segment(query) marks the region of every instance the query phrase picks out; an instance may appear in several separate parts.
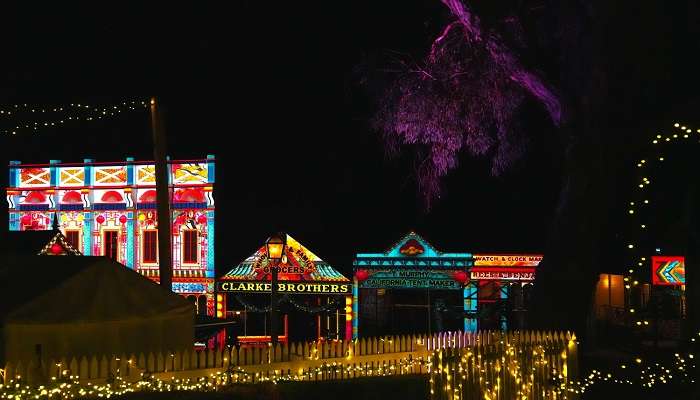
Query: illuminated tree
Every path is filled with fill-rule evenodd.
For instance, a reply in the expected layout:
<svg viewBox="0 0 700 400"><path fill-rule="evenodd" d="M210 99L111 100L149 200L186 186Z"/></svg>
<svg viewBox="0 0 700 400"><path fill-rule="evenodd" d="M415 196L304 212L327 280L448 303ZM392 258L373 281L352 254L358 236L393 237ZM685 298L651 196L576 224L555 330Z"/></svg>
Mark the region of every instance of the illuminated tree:
<svg viewBox="0 0 700 400"><path fill-rule="evenodd" d="M416 171L420 187L429 209L431 201L440 196L440 180L451 170L457 167L459 154L464 152L477 156L490 156L492 175L499 175L522 155L526 139L518 129L516 116L526 97L530 96L540 102L556 125L562 121L562 110L559 100L552 90L537 73L525 68L496 32L482 29L480 21L461 0L442 0L455 18L434 41L428 54L422 62L409 64L402 61L403 73L383 97L379 111L373 121L376 129L384 132L388 150L395 154L402 145L418 145L421 158ZM517 24L517 20L511 18L510 23Z"/></svg>
<svg viewBox="0 0 700 400"><path fill-rule="evenodd" d="M550 4L547 11L551 19L547 29L549 52L557 54L554 68L559 77L559 90L552 89L538 73L525 67L495 28L485 29L476 15L461 0L442 0L454 19L434 41L425 59L419 63L403 63L403 72L381 99L379 109L373 121L376 129L384 133L388 154L414 149L420 160L416 172L420 188L428 207L440 194L441 178L457 166L459 156L463 153L490 158L492 175L501 173L523 154L527 138L518 128L519 112L526 100L533 99L542 106L559 130L564 143L564 177L543 261L539 267L530 316L532 327L583 330L600 264L599 234L604 228L606 203L599 193L606 186L605 149L600 145L601 131L598 120L605 100L605 77L595 47L601 43L600 28L592 34L593 24L587 1ZM518 43L518 19L510 16L506 22L515 37L512 43Z"/></svg>

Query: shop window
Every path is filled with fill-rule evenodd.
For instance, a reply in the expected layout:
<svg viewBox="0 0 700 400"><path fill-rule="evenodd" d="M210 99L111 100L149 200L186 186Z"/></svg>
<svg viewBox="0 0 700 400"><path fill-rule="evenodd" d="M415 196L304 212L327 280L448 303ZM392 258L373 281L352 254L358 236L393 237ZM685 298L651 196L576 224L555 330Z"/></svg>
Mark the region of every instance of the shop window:
<svg viewBox="0 0 700 400"><path fill-rule="evenodd" d="M107 230L103 232L103 255L113 260L117 260L118 254L118 231L114 230Z"/></svg>
<svg viewBox="0 0 700 400"><path fill-rule="evenodd" d="M198 264L198 230L184 230L183 233L183 263L190 264Z"/></svg>
<svg viewBox="0 0 700 400"><path fill-rule="evenodd" d="M158 251L157 244L158 246L157 230L144 230L143 233L143 254L142 259L143 263L147 263L152 264L157 263L158 258Z"/></svg>
<svg viewBox="0 0 700 400"><path fill-rule="evenodd" d="M67 240L75 249L79 249L80 247L80 235L79 237L80 231L78 230L66 230L65 235L65 236Z"/></svg>

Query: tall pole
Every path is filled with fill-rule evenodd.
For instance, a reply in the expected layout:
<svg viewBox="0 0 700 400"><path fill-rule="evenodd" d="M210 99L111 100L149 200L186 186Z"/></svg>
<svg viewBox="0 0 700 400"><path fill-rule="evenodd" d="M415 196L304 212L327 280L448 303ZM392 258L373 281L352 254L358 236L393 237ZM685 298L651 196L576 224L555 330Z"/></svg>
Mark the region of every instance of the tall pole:
<svg viewBox="0 0 700 400"><path fill-rule="evenodd" d="M271 341L273 345L278 344L278 320L277 297L278 266L273 264L272 269L272 274L271 297L271 311L270 316L271 320L270 323Z"/></svg>
<svg viewBox="0 0 700 400"><path fill-rule="evenodd" d="M169 175L166 157L166 137L161 114L158 108L155 97L152 97L150 101L151 116L154 150L157 201L158 239L159 280L161 285L168 290L172 290L172 274L171 233L170 199L169 192Z"/></svg>

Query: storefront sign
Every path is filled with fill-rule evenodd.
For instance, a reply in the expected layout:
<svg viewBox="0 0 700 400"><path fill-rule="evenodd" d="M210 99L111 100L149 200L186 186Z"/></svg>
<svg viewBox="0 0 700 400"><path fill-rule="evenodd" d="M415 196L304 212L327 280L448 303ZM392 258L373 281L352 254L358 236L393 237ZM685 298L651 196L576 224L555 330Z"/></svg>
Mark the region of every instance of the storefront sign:
<svg viewBox="0 0 700 400"><path fill-rule="evenodd" d="M530 268L473 268L470 273L470 280L504 280L527 281L533 281L535 278L535 273L534 269Z"/></svg>
<svg viewBox="0 0 700 400"><path fill-rule="evenodd" d="M299 280L298 275L308 275L315 272L316 268L314 259L317 257L304 248L291 237L287 236L287 246L285 249L285 256L281 262L277 266L280 274L284 275L297 276L292 280ZM271 264L267 254L266 246L262 246L254 256L254 260L252 264L253 270L256 275L261 276L271 273Z"/></svg>
<svg viewBox="0 0 700 400"><path fill-rule="evenodd" d="M371 271L369 277L365 280L359 283L359 288L400 288L407 289L418 288L441 289L461 289L461 284L453 279L451 272L447 271L403 270L383 270L379 271Z"/></svg>
<svg viewBox="0 0 700 400"><path fill-rule="evenodd" d="M302 282L277 282L277 292L288 294L352 294L352 284L348 283L328 283L312 282L308 283ZM272 284L263 282L247 282L225 281L223 282L218 282L218 290L224 292L271 293Z"/></svg>
<svg viewBox="0 0 700 400"><path fill-rule="evenodd" d="M652 256L652 283L655 285L672 285L677 286L685 284L685 273L684 256Z"/></svg>
<svg viewBox="0 0 700 400"><path fill-rule="evenodd" d="M535 267L539 265L544 256L540 255L531 255L523 254L525 255L507 254L476 254L473 256L474 262L473 266L531 266Z"/></svg>

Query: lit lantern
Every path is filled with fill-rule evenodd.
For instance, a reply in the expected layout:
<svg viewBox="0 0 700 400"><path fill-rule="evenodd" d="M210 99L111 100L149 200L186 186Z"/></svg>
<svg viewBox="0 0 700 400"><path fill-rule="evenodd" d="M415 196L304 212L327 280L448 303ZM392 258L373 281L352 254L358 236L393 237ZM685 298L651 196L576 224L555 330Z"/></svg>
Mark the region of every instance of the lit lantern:
<svg viewBox="0 0 700 400"><path fill-rule="evenodd" d="M461 284L465 284L469 279L467 273L464 271L456 271L453 276L453 279Z"/></svg>
<svg viewBox="0 0 700 400"><path fill-rule="evenodd" d="M119 220L121 224L125 224L127 221L127 217L125 215L121 215L119 218Z"/></svg>
<svg viewBox="0 0 700 400"><path fill-rule="evenodd" d="M369 273L367 270L363 269L356 270L355 277L358 281L359 282L361 282L365 280L369 277Z"/></svg>
<svg viewBox="0 0 700 400"><path fill-rule="evenodd" d="M98 215L96 218L96 222L99 224L101 224L105 222L105 217L102 215Z"/></svg>
<svg viewBox="0 0 700 400"><path fill-rule="evenodd" d="M286 247L286 235L282 234L275 234L268 239L266 243L267 252L269 259L275 262L279 262L282 258L284 251Z"/></svg>
<svg viewBox="0 0 700 400"><path fill-rule="evenodd" d="M53 243L50 248L50 252L55 255L58 255L62 253L63 251L63 250L62 246L58 243Z"/></svg>
<svg viewBox="0 0 700 400"><path fill-rule="evenodd" d="M30 225L32 221L31 215L27 214L26 214L21 217L21 223L24 225Z"/></svg>

